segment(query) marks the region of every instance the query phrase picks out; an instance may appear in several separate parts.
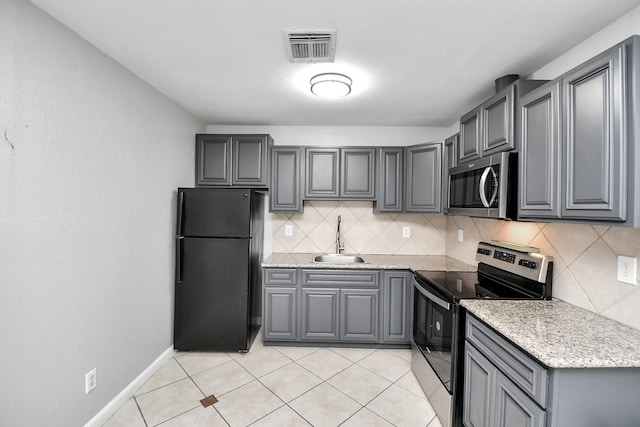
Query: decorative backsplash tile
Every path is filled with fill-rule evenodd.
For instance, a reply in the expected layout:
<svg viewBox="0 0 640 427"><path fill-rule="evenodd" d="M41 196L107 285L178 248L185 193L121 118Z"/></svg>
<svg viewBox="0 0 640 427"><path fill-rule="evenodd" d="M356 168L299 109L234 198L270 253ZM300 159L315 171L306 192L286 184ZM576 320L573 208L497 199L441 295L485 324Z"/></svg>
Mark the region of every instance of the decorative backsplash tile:
<svg viewBox="0 0 640 427"><path fill-rule="evenodd" d="M616 281L617 255L624 255L640 258L640 228L613 227L558 223L538 223L501 221L453 216L447 218L447 255L471 264L475 264L475 249L479 241L501 240L538 247L540 252L554 256L553 297L601 314L636 328L640 328L640 287ZM464 243L457 242L457 229L463 229Z"/></svg>
<svg viewBox="0 0 640 427"><path fill-rule="evenodd" d="M446 245L446 217L439 215L398 215L374 214L372 202L305 201L304 214L276 214L272 215L273 231L273 252L286 253L332 253L336 251L336 238L338 215L341 215L341 240L344 244L344 252L358 254L445 255ZM403 227L410 227L410 237L405 239L402 235ZM285 236L285 225L292 225L292 236Z"/></svg>

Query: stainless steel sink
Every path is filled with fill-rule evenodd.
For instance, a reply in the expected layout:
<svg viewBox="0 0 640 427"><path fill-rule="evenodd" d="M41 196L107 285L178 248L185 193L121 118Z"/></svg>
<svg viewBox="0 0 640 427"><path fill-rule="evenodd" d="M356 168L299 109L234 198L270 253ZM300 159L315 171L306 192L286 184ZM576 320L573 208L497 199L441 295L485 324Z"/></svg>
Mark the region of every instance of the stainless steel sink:
<svg viewBox="0 0 640 427"><path fill-rule="evenodd" d="M363 258L359 256L355 255L341 254L322 254L324 255L319 255L314 258L314 262L323 263L348 264L359 263L363 263L365 262Z"/></svg>

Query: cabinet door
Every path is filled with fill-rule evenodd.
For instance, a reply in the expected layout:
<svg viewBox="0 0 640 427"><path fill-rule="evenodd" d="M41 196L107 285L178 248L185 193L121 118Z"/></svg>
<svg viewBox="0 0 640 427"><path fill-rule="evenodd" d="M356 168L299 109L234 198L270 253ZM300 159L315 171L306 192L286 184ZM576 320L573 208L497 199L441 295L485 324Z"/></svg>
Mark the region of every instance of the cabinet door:
<svg viewBox="0 0 640 427"><path fill-rule="evenodd" d="M449 170L457 165L458 156L457 152L459 144L459 133L445 139L444 145L443 165L445 165L443 177L442 201L443 209L445 213L448 211L449 203Z"/></svg>
<svg viewBox="0 0 640 427"><path fill-rule="evenodd" d="M267 187L268 183L268 169L269 167L268 156L271 139L268 135L239 135L232 138L232 185L236 186L251 187Z"/></svg>
<svg viewBox="0 0 640 427"><path fill-rule="evenodd" d="M442 143L433 143L409 147L406 150L405 210L407 213L442 213Z"/></svg>
<svg viewBox="0 0 640 427"><path fill-rule="evenodd" d="M263 327L264 339L285 340L295 340L298 338L297 333L297 289L294 287L285 288L269 287L265 287L264 292Z"/></svg>
<svg viewBox="0 0 640 427"><path fill-rule="evenodd" d="M358 341L377 342L379 338L378 329L378 311L379 313L378 299L379 289L342 289L340 292L340 299L341 303L340 312L340 339L344 341Z"/></svg>
<svg viewBox="0 0 640 427"><path fill-rule="evenodd" d="M495 412L493 425L497 427L544 427L546 422L546 413L529 397L524 393L512 382L498 370L496 378Z"/></svg>
<svg viewBox="0 0 640 427"><path fill-rule="evenodd" d="M463 420L464 425L467 427L495 427L492 423L493 391L495 387L495 379L497 370L493 364L470 344L467 342L465 350L464 375Z"/></svg>
<svg viewBox="0 0 640 427"><path fill-rule="evenodd" d="M515 148L514 121L514 102L516 85L512 85L499 92L484 103L481 108L481 127L482 131L481 136L481 156L489 155L496 152L509 150Z"/></svg>
<svg viewBox="0 0 640 427"><path fill-rule="evenodd" d="M382 298L383 302L383 321L382 342L405 343L410 343L410 321L411 317L410 308L411 294L412 286L411 281L412 273L404 271L384 271L383 275L382 290L383 294Z"/></svg>
<svg viewBox="0 0 640 427"><path fill-rule="evenodd" d="M404 148L398 147L379 148L378 157L378 178L376 204L376 212L402 212L403 206L403 180Z"/></svg>
<svg viewBox="0 0 640 427"><path fill-rule="evenodd" d="M339 314L339 289L322 289L302 288L302 333L301 340L329 341L339 340L339 328L338 324Z"/></svg>
<svg viewBox="0 0 640 427"><path fill-rule="evenodd" d="M622 221L626 220L626 180L627 176L626 155L627 104L625 91L627 78L627 70L623 62L625 58L625 45L618 45L580 66L562 78L564 166L562 216L566 218L584 218Z"/></svg>
<svg viewBox="0 0 640 427"><path fill-rule="evenodd" d="M302 169L303 165L302 159L303 149L299 147L274 147L271 152L271 179L269 195L271 212L283 212L302 213L303 211L301 179L303 175Z"/></svg>
<svg viewBox="0 0 640 427"><path fill-rule="evenodd" d="M305 193L305 198L314 199L337 199L339 196L339 149L327 148L306 148L306 170Z"/></svg>
<svg viewBox="0 0 640 427"><path fill-rule="evenodd" d="M519 215L523 217L542 218L558 218L560 214L561 175L560 168L561 164L560 97L560 87L559 82L552 82L520 98L519 107L520 150L519 161L520 168L519 179Z"/></svg>
<svg viewBox="0 0 640 427"><path fill-rule="evenodd" d="M358 199L373 200L375 193L374 177L375 175L375 150L367 148L346 148L340 150L340 194L341 198L350 199Z"/></svg>
<svg viewBox="0 0 640 427"><path fill-rule="evenodd" d="M458 163L462 163L474 159L479 158L480 154L480 140L481 136L480 132L481 126L481 107L476 108L460 118L460 134L458 154Z"/></svg>
<svg viewBox="0 0 640 427"><path fill-rule="evenodd" d="M216 135L198 134L196 137L196 186L231 186L232 144L232 135Z"/></svg>

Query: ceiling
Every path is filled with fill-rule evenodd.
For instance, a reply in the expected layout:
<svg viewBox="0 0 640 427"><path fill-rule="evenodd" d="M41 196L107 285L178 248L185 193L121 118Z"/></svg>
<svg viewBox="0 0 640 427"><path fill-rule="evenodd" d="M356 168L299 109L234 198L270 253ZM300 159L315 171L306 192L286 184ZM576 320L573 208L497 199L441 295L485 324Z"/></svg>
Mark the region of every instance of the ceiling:
<svg viewBox="0 0 640 427"><path fill-rule="evenodd" d="M493 93L495 79L506 74L528 75L639 4L637 0L274 0L30 0L38 6L207 124L258 125L450 126L464 113ZM330 64L291 64L286 57L284 29L337 30L335 62ZM353 80L352 93L347 97L331 101L318 98L310 93L308 82L313 75L328 71L347 73Z"/></svg>

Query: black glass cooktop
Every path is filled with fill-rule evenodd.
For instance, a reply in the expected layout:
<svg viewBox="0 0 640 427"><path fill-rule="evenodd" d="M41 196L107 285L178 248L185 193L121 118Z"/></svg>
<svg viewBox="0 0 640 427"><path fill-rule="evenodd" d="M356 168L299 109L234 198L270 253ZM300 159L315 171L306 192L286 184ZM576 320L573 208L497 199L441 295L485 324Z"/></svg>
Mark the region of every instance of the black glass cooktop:
<svg viewBox="0 0 640 427"><path fill-rule="evenodd" d="M477 298L476 284L478 283L478 276L476 272L440 271L432 271L418 270L415 275L426 281L440 291L448 299L458 300L464 298Z"/></svg>

